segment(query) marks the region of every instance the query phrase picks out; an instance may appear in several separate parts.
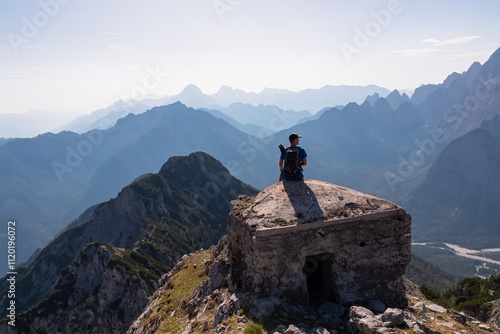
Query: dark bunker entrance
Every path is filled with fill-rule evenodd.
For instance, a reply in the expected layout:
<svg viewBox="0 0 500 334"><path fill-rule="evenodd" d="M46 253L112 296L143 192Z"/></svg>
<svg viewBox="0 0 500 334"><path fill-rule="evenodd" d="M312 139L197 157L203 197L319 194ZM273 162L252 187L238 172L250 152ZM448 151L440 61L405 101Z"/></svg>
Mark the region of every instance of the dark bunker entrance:
<svg viewBox="0 0 500 334"><path fill-rule="evenodd" d="M332 270L333 258L333 254L322 254L311 256L307 256L303 270L306 277L309 297L309 304L314 306L319 305L327 301L334 301L334 287Z"/></svg>

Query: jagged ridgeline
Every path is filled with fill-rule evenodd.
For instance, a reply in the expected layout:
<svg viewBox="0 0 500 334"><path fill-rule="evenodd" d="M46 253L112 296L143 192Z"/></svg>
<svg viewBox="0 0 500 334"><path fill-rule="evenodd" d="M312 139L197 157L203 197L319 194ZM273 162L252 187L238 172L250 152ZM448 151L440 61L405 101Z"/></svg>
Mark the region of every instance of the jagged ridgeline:
<svg viewBox="0 0 500 334"><path fill-rule="evenodd" d="M91 327L93 333L122 333L139 314L147 303L147 297L158 288L157 282L183 255L213 245L226 232L230 201L242 194L254 196L257 190L233 177L221 163L205 153L197 152L185 157L171 157L157 174L148 174L123 189L116 198L91 208L93 213L86 212L82 217L92 217L87 220L78 220L51 242L28 267L19 270L16 285L16 311L26 311L17 318L16 328L21 332L89 332ZM2 290L2 318L6 315L6 293ZM7 326L4 319L0 332Z"/></svg>

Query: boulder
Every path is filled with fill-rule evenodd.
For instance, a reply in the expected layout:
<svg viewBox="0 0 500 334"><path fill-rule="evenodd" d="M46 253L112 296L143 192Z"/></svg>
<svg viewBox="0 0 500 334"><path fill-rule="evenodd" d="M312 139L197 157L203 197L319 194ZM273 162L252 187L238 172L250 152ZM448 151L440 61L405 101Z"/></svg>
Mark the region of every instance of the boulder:
<svg viewBox="0 0 500 334"><path fill-rule="evenodd" d="M334 317L340 317L344 314L345 310L346 309L342 306L332 302L325 302L317 309L318 313L331 315Z"/></svg>
<svg viewBox="0 0 500 334"><path fill-rule="evenodd" d="M349 313L349 317L352 318L370 318L374 317L374 313L370 310L364 307L358 306L352 306L350 309Z"/></svg>
<svg viewBox="0 0 500 334"><path fill-rule="evenodd" d="M264 317L268 317L272 315L275 311L276 307L276 305L280 303L279 299L278 299L274 297L270 297L268 298L263 298L255 300L251 309L250 312L254 317L258 319Z"/></svg>
<svg viewBox="0 0 500 334"><path fill-rule="evenodd" d="M366 309L367 308L376 313L382 313L386 310L386 306L381 302L377 300L368 300L366 305Z"/></svg>
<svg viewBox="0 0 500 334"><path fill-rule="evenodd" d="M426 308L434 312L439 313L446 313L447 311L447 309L439 305L435 304L431 303L433 304L428 304L427 303Z"/></svg>
<svg viewBox="0 0 500 334"><path fill-rule="evenodd" d="M385 327L391 327L400 326L404 321L404 311L400 309L390 308L389 307L384 313L377 317L384 323Z"/></svg>

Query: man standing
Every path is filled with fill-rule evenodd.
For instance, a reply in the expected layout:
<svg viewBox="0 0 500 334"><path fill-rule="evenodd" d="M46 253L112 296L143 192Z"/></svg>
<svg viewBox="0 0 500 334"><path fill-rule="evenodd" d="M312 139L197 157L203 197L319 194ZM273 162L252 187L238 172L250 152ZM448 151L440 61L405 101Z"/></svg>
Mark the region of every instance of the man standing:
<svg viewBox="0 0 500 334"><path fill-rule="evenodd" d="M303 149L298 146L300 136L295 133L293 133L289 136L290 146L285 149L281 154L279 162L280 174L280 181L285 180L295 181L299 181L303 180L303 173L302 166L307 165L307 155L304 149Z"/></svg>

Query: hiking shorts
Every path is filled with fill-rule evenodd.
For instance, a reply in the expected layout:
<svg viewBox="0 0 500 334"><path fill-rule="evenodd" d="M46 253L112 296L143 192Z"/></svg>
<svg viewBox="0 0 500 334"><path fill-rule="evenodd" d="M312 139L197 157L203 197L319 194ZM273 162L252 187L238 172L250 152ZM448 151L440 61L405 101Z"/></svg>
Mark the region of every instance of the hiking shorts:
<svg viewBox="0 0 500 334"><path fill-rule="evenodd" d="M283 172L281 172L281 177L283 180L290 181L302 181L304 177L303 174L304 173L300 173L295 175L291 175L287 173Z"/></svg>

